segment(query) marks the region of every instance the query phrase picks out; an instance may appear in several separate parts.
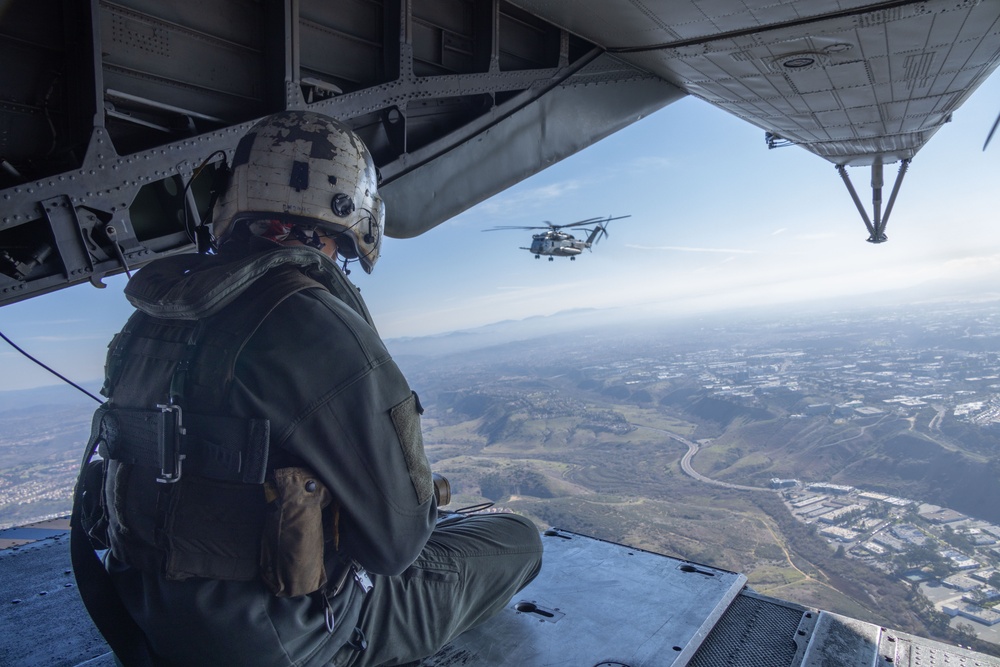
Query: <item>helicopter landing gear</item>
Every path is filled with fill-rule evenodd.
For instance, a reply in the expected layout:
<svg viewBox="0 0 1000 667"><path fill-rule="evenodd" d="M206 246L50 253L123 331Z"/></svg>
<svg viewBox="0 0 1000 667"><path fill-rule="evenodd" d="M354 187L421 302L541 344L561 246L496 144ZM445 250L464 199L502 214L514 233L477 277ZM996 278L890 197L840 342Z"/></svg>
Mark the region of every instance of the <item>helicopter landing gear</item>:
<svg viewBox="0 0 1000 667"><path fill-rule="evenodd" d="M552 262L553 260L554 262L554 258L550 256L548 259L548 261Z"/></svg>
<svg viewBox="0 0 1000 667"><path fill-rule="evenodd" d="M576 259L576 257L575 256L571 256L570 259L570 261L575 261Z"/></svg>
<svg viewBox="0 0 1000 667"><path fill-rule="evenodd" d="M540 259L540 255L535 255L535 259Z"/></svg>
<svg viewBox="0 0 1000 667"><path fill-rule="evenodd" d="M882 212L883 165L879 162L871 166L871 184L873 196L873 219L869 217L854 188L844 166L837 164L837 170L844 182L863 220L870 235L867 241L876 244L888 241L884 231L904 176L907 171L910 162L909 158L900 161L900 166L884 214Z"/></svg>

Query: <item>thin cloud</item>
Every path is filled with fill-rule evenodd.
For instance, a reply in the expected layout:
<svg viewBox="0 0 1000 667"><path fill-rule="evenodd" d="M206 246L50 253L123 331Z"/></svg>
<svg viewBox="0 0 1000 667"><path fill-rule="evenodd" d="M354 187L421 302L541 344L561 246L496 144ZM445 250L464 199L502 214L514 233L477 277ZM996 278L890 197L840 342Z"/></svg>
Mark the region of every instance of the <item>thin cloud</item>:
<svg viewBox="0 0 1000 667"><path fill-rule="evenodd" d="M107 340L112 334L102 334L76 335L53 335L31 336L28 340L48 343L55 342L59 343L90 340Z"/></svg>
<svg viewBox="0 0 1000 667"><path fill-rule="evenodd" d="M473 219L481 218L484 214L488 216L502 214L508 218L511 211L518 211L518 217L523 219L526 210L536 207L541 207L578 190L582 187L581 181L573 179L550 184L509 194L502 194L494 197L482 203L460 216L462 218L469 217Z"/></svg>
<svg viewBox="0 0 1000 667"><path fill-rule="evenodd" d="M771 236L776 236L781 234L787 231L787 228L779 228L771 233Z"/></svg>
<svg viewBox="0 0 1000 667"><path fill-rule="evenodd" d="M943 272L956 275L966 276L971 273L992 272L1000 268L1000 255L992 255L970 256L946 260L942 266Z"/></svg>
<svg viewBox="0 0 1000 667"><path fill-rule="evenodd" d="M626 244L626 247L642 250L665 251L700 253L748 254L758 254L759 251L743 249L714 248L698 247L670 246L648 246L633 244Z"/></svg>
<svg viewBox="0 0 1000 667"><path fill-rule="evenodd" d="M56 320L46 319L20 320L17 322L18 326L43 326L47 327L70 326L81 324L90 324L89 320L79 318L77 319L72 319Z"/></svg>
<svg viewBox="0 0 1000 667"><path fill-rule="evenodd" d="M795 236L796 240L811 241L822 241L840 237L840 234L829 232L817 232L819 233L805 234L800 234Z"/></svg>
<svg viewBox="0 0 1000 667"><path fill-rule="evenodd" d="M628 166L635 171L650 171L667 170L671 168L674 164L671 159L666 157L646 156L633 159Z"/></svg>

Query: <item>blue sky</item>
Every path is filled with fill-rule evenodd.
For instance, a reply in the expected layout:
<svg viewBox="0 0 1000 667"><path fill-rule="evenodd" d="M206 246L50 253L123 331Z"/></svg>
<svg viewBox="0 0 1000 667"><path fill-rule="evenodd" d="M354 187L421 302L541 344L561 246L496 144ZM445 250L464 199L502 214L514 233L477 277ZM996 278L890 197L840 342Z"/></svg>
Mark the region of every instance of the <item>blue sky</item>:
<svg viewBox="0 0 1000 667"><path fill-rule="evenodd" d="M683 99L450 220L418 238L385 241L381 258L372 276L355 269L351 276L360 286L383 337L420 336L585 307L622 307L665 316L848 295L871 295L886 290L920 286L945 287L971 281L996 285L1000 266L1000 136L985 153L981 146L1000 108L1000 75L992 76L914 158L887 226L888 244L866 244L867 231L833 165L797 147L767 150L761 130L696 99ZM102 374L106 344L132 311L121 292L125 277L108 278L106 290L82 285L0 308L0 331L76 382L96 381ZM535 225L547 220L557 224L606 215L632 215L611 225L609 237L575 261L537 259L519 247L529 244L531 231L481 232L496 225ZM7 390L57 383L0 341L0 358ZM847 170L870 211L869 169ZM886 166L886 201L897 164Z"/></svg>

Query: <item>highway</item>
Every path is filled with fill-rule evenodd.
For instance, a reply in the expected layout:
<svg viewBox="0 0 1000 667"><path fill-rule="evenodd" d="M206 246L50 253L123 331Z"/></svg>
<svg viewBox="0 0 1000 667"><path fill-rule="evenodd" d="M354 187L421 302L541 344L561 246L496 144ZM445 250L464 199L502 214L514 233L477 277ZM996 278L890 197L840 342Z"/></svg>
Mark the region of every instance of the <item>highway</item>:
<svg viewBox="0 0 1000 667"><path fill-rule="evenodd" d="M699 445L685 438L665 430L639 424L633 423L634 426L662 433L687 447L687 451L682 458L680 463L682 471L690 477L701 482L735 490L754 491L774 491L770 488L749 486L729 483L709 478L699 473L693 468L692 461L699 450Z"/></svg>

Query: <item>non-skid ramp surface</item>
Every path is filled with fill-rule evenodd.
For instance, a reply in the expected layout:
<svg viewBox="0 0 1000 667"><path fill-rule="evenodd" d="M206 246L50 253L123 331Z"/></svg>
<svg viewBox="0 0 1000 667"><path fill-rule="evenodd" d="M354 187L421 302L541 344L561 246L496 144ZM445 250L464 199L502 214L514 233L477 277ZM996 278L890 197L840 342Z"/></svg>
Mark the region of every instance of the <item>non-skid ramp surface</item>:
<svg viewBox="0 0 1000 667"><path fill-rule="evenodd" d="M67 520L67 529L38 524L32 527L30 532L18 532L13 528L7 534L15 533L18 545L0 550L0 665L23 667L68 667L85 664L89 667L114 667L107 645L90 620L80 598L71 566ZM49 530L52 534L44 535L37 531Z"/></svg>
<svg viewBox="0 0 1000 667"><path fill-rule="evenodd" d="M0 551L14 547L18 547L42 540L60 537L69 533L69 517L62 517L28 525L8 528L0 530Z"/></svg>
<svg viewBox="0 0 1000 667"><path fill-rule="evenodd" d="M429 667L480 666L607 665L626 664L630 667L684 665L746 581L743 576L563 531L547 531L543 536L544 552L542 573L499 614L481 627L470 631L422 663ZM68 536L64 530L33 543L0 553L0 587L5 603L0 610L0 625L14 631L0 633L0 664L105 666L114 664L107 647L91 623L78 596L69 563Z"/></svg>
<svg viewBox="0 0 1000 667"><path fill-rule="evenodd" d="M562 531L546 531L543 567L539 577L494 618L462 636L422 663L422 667L683 667L855 667L1000 667L1000 659L856 620L756 594L744 588L744 576ZM28 544L0 550L0 665L63 667L114 667L114 660L83 608L71 573L67 533L57 530Z"/></svg>
<svg viewBox="0 0 1000 667"><path fill-rule="evenodd" d="M545 549L541 574L496 617L463 635L421 664L425 667L513 667L559 665L588 666L668 667L686 665L728 606L744 587L745 576L564 531L547 531L542 535Z"/></svg>

